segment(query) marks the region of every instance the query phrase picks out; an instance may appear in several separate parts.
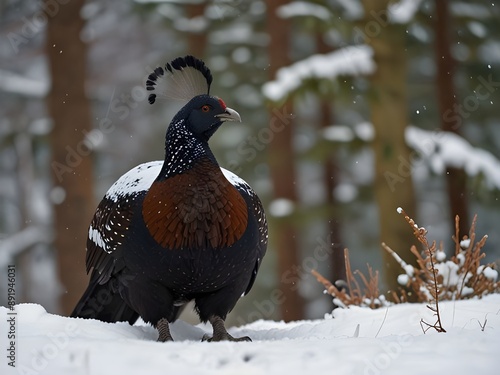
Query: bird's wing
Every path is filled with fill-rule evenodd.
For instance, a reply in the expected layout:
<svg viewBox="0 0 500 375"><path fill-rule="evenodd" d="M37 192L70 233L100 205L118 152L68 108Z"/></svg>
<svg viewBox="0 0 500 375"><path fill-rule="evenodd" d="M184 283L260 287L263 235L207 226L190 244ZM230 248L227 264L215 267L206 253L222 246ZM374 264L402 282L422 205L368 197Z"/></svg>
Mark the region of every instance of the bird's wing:
<svg viewBox="0 0 500 375"><path fill-rule="evenodd" d="M257 221L259 236L256 249L257 253L257 260L249 283L245 291L245 295L250 291L253 285L263 258L266 252L268 240L268 228L265 214L262 203L257 195L248 183L235 174L221 167L222 171L227 180L241 193L247 203L250 203L251 208Z"/></svg>
<svg viewBox="0 0 500 375"><path fill-rule="evenodd" d="M86 261L87 273L93 268L100 274L98 282L101 284L106 282L115 271L120 268L121 250L126 240L129 224L135 211L138 197L149 189L151 185L160 172L163 162L157 161L139 165L120 177L110 188L100 203L91 222L88 233Z"/></svg>

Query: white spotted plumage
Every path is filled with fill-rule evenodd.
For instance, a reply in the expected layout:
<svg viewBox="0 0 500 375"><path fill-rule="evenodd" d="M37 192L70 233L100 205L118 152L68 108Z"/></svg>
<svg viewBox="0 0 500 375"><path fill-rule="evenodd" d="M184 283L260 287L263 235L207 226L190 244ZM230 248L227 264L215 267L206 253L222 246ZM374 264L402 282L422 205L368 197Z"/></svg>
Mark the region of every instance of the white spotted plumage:
<svg viewBox="0 0 500 375"><path fill-rule="evenodd" d="M170 141L169 148L172 150L176 150L169 156L169 161L165 166L164 172L166 177L180 173L192 167L198 158L206 153L206 150L201 142L197 141L192 132L189 131L185 125L185 119L182 119L177 122L170 125L168 131L169 143Z"/></svg>
<svg viewBox="0 0 500 375"><path fill-rule="evenodd" d="M89 234L88 232L89 239L93 241L96 245L100 247L104 250L106 251L107 247L105 242L101 235L101 233L98 229L94 229L91 224L89 227Z"/></svg>
<svg viewBox="0 0 500 375"><path fill-rule="evenodd" d="M163 165L163 161L154 161L152 162L144 163L130 170L119 178L110 188L104 197L115 202L117 202L119 198L127 196L127 197L131 197L149 189L151 185L158 175Z"/></svg>

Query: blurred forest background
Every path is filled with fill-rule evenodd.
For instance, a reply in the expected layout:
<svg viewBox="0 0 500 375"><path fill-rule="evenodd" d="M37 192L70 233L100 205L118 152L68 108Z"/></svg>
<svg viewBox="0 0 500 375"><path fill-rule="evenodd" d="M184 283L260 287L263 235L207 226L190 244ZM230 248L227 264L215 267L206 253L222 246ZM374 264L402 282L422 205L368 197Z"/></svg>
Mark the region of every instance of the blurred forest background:
<svg viewBox="0 0 500 375"><path fill-rule="evenodd" d="M243 124L223 126L210 143L221 165L235 172L249 182L264 201L270 223L270 247L253 291L239 303L227 321L235 325L258 319L320 318L334 306L309 271L314 268L333 281L343 278L343 248L349 247L353 269L365 270L367 262L382 273L383 290L396 287L397 266L383 254L380 243L385 242L410 262L409 248L416 240L396 210L399 205L429 231L429 238L444 242L446 250L453 253L454 214L461 215L461 235L467 234L473 214L478 214L477 235L489 234L486 261L497 262L500 258L500 159L500 4L484 0L387 0L271 1L53 0L35 1L0 0L0 275L6 274L8 263L17 265L17 302L38 302L51 312L68 314L86 286L85 249L88 225L99 200L118 177L139 163L163 159L165 129L181 104L175 102L149 106L144 84L150 71L176 57L191 54L204 59L215 77L211 92L241 113ZM6 279L0 283L0 304L6 305Z"/></svg>

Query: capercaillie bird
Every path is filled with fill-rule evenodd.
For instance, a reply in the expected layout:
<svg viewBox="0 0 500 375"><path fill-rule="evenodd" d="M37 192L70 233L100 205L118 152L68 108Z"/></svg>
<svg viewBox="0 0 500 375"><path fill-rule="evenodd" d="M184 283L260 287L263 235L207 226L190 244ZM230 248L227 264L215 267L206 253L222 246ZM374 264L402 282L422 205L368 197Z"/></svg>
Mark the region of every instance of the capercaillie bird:
<svg viewBox="0 0 500 375"><path fill-rule="evenodd" d="M98 319L107 322L128 321L131 325L140 317L157 328L159 332L158 341L173 341L168 325L177 319L184 305L193 299L201 322L209 321L213 327L213 336L208 340L251 340L247 337L234 338L226 330L224 321L241 296L249 292L254 282L267 247L267 222L261 201L249 185L233 173L220 167L209 147L208 141L224 122L241 122L239 114L226 106L222 99L209 94L212 77L210 71L202 61L191 56L184 56L156 69L149 75L146 86L150 92L149 103L153 104L163 97L184 100L188 103L174 116L166 131L164 160L142 164L132 169L121 177L111 186L98 206L90 225L87 242L86 263L87 272L92 271L88 287L72 313L73 317Z"/></svg>

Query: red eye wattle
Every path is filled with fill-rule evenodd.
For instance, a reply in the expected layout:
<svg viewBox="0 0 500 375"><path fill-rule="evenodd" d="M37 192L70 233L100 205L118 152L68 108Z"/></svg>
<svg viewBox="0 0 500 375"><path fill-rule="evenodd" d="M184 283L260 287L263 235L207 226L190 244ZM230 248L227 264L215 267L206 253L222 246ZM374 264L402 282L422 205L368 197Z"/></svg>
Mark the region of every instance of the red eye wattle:
<svg viewBox="0 0 500 375"><path fill-rule="evenodd" d="M226 105L223 100L219 98L218 100L223 110L225 110L227 108Z"/></svg>

